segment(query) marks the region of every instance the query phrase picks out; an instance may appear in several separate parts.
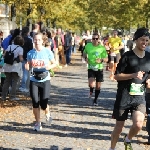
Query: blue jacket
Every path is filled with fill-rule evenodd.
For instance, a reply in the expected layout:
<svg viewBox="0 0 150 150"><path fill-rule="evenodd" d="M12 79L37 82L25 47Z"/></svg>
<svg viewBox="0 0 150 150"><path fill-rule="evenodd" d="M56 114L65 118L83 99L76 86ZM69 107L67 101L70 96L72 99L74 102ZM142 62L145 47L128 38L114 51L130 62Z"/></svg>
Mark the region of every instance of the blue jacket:
<svg viewBox="0 0 150 150"><path fill-rule="evenodd" d="M10 39L11 39L12 35L9 35L3 40L1 45L4 50L6 50L8 48Z"/></svg>

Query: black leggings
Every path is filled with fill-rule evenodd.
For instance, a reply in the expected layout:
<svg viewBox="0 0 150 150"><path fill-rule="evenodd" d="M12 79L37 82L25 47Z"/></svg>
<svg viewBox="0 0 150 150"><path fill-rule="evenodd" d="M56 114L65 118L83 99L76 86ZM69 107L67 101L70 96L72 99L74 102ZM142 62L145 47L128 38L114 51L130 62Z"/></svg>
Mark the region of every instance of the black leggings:
<svg viewBox="0 0 150 150"><path fill-rule="evenodd" d="M40 105L41 107L41 109L45 110L47 107L48 102L50 95L50 80L48 80L44 82L36 82L30 81L30 95L32 99L33 108L39 108ZM40 96L40 100L39 98Z"/></svg>

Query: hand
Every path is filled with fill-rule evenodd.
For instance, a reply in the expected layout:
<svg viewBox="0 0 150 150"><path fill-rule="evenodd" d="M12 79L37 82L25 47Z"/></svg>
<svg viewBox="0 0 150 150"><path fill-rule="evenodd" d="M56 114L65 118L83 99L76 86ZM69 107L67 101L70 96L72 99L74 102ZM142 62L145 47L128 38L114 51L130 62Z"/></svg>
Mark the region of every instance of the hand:
<svg viewBox="0 0 150 150"><path fill-rule="evenodd" d="M140 71L136 73L133 73L133 78L137 78L141 80L142 80L143 76L145 73L146 72Z"/></svg>
<svg viewBox="0 0 150 150"><path fill-rule="evenodd" d="M98 63L102 63L103 59L97 58L99 59L96 59L97 64Z"/></svg>
<svg viewBox="0 0 150 150"><path fill-rule="evenodd" d="M150 88L150 79L148 79L147 81L146 79L147 88Z"/></svg>
<svg viewBox="0 0 150 150"><path fill-rule="evenodd" d="M85 58L86 63L88 64L88 58Z"/></svg>

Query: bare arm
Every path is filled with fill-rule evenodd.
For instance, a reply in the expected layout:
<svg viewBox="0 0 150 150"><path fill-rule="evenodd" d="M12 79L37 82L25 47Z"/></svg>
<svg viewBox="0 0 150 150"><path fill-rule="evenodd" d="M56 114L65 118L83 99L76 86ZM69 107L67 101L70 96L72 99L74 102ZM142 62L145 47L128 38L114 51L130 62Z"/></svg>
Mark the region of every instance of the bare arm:
<svg viewBox="0 0 150 150"><path fill-rule="evenodd" d="M21 63L23 60L23 55L19 55L19 59Z"/></svg>
<svg viewBox="0 0 150 150"><path fill-rule="evenodd" d="M124 48L124 43L122 41L120 45L118 48L119 50L123 48Z"/></svg>
<svg viewBox="0 0 150 150"><path fill-rule="evenodd" d="M133 78L133 74L126 74L120 73L122 74L116 74L114 77L115 80L119 81L124 80L128 80Z"/></svg>
<svg viewBox="0 0 150 150"><path fill-rule="evenodd" d="M114 76L115 80L119 81L128 80L133 78L137 78L141 80L142 80L143 76L143 74L146 72L138 71L140 72L130 74L126 74L122 73L121 74L117 74Z"/></svg>
<svg viewBox="0 0 150 150"><path fill-rule="evenodd" d="M108 62L108 58L103 58L103 62L106 62L104 63Z"/></svg>
<svg viewBox="0 0 150 150"><path fill-rule="evenodd" d="M148 78L146 82L147 86L146 84L147 90L146 90L149 94L150 92L150 75L148 75Z"/></svg>
<svg viewBox="0 0 150 150"><path fill-rule="evenodd" d="M31 66L31 62L27 61L26 65L25 63L25 68L26 70L30 70Z"/></svg>
<svg viewBox="0 0 150 150"><path fill-rule="evenodd" d="M83 53L83 58L86 59L87 57L87 55L84 51Z"/></svg>
<svg viewBox="0 0 150 150"><path fill-rule="evenodd" d="M55 60L56 59L52 59L51 62L50 60L48 66L46 66L46 70L49 70L54 68L58 66L58 65Z"/></svg>

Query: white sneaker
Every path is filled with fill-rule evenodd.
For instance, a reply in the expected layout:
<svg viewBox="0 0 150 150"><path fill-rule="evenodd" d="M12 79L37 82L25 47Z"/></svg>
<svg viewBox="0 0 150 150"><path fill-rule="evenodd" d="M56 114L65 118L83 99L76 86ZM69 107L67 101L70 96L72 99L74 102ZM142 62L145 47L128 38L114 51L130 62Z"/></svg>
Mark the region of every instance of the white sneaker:
<svg viewBox="0 0 150 150"><path fill-rule="evenodd" d="M94 93L90 92L88 96L88 98L92 98L92 94Z"/></svg>
<svg viewBox="0 0 150 150"><path fill-rule="evenodd" d="M43 129L42 128L41 123L36 123L34 126L33 130L35 131L39 131Z"/></svg>
<svg viewBox="0 0 150 150"><path fill-rule="evenodd" d="M9 95L11 92L12 87L9 87Z"/></svg>
<svg viewBox="0 0 150 150"><path fill-rule="evenodd" d="M22 88L19 88L19 91L22 92L28 93L30 91L28 89L24 88L20 87Z"/></svg>
<svg viewBox="0 0 150 150"><path fill-rule="evenodd" d="M93 103L93 106L98 106L98 103Z"/></svg>
<svg viewBox="0 0 150 150"><path fill-rule="evenodd" d="M51 125L52 121L52 117L51 117L50 113L49 113L45 115L46 117L46 123L49 125Z"/></svg>
<svg viewBox="0 0 150 150"><path fill-rule="evenodd" d="M20 86L19 91L23 91L25 89L21 87Z"/></svg>
<svg viewBox="0 0 150 150"><path fill-rule="evenodd" d="M10 98L11 100L16 101L20 100L21 99L14 97L16 98Z"/></svg>
<svg viewBox="0 0 150 150"><path fill-rule="evenodd" d="M67 64L63 67L67 67L68 65Z"/></svg>
<svg viewBox="0 0 150 150"><path fill-rule="evenodd" d="M28 93L30 91L27 89L23 89L22 92Z"/></svg>

